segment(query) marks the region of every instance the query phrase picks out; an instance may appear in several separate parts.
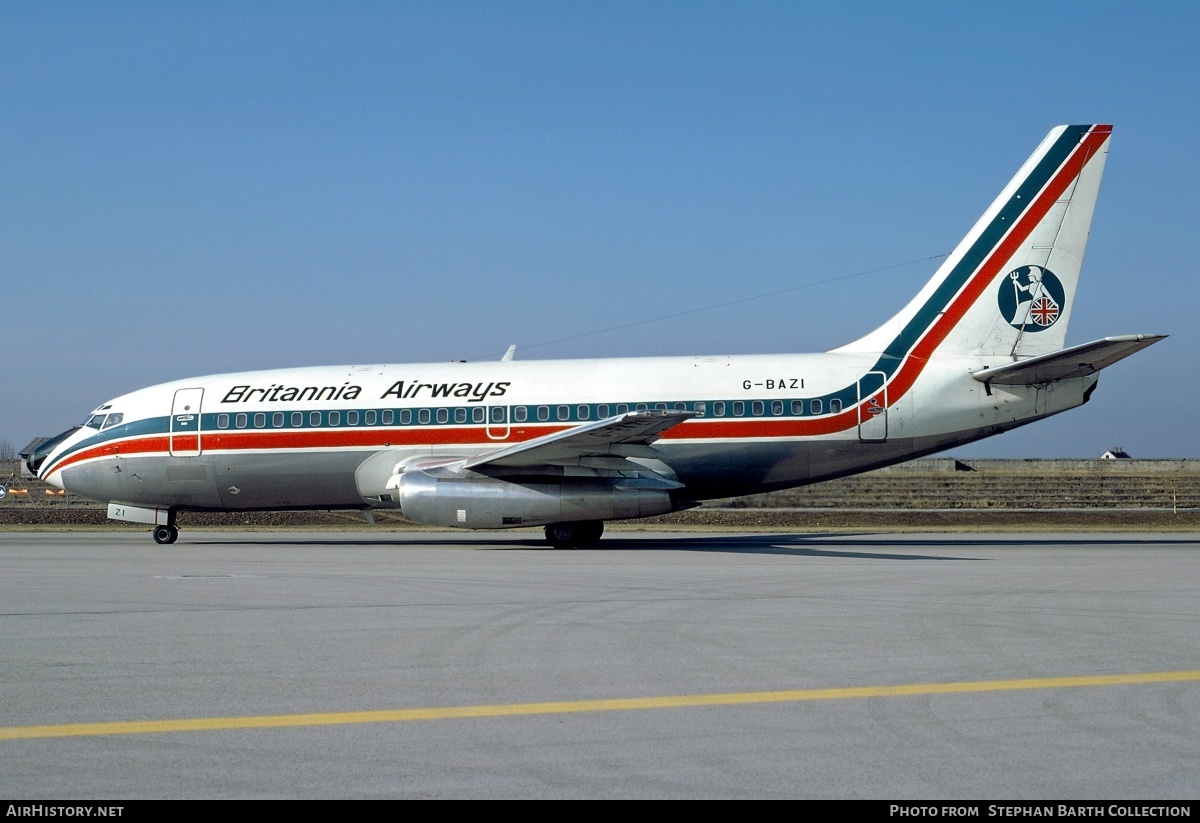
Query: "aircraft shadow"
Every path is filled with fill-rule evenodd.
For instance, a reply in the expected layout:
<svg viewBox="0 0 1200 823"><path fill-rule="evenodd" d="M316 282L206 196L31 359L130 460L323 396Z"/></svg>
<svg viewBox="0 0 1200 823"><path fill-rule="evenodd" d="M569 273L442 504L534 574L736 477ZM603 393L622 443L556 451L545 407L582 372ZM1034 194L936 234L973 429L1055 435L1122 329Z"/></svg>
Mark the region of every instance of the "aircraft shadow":
<svg viewBox="0 0 1200 823"><path fill-rule="evenodd" d="M738 553L808 557L828 557L885 560L963 560L976 559L906 553L867 552L835 547L846 545L824 534L683 535L667 538L648 538L636 535L609 535L596 546L573 549L556 549L539 537L506 538L499 536L473 536L469 539L449 537L442 534L426 536L407 534L388 538L373 538L362 540L346 540L334 538L316 538L294 539L281 535L277 538L258 537L237 541L236 545L356 547L364 546L468 548L479 551L538 551L570 553L624 551ZM189 545L229 546L230 541L188 540ZM914 540L910 545L914 548L930 546ZM871 543L885 549L888 544L883 541ZM841 538L856 538L856 534L839 534ZM854 543L855 550L864 544Z"/></svg>
<svg viewBox="0 0 1200 823"><path fill-rule="evenodd" d="M1180 537L1093 538L1085 535L1077 537L1009 536L1002 538L964 536L933 541L905 536L891 536L869 533L855 533L680 535L666 538L617 533L606 536L597 546L575 549L555 549L539 537L472 536L466 539L440 534L426 536L410 533L391 537L348 540L333 537L296 539L284 535L238 540L238 545L355 547L364 546L417 547L454 547L485 551L521 551L574 552L637 551L735 553L823 558L848 558L878 560L978 560L982 558L932 555L917 551L935 548L1022 548L1126 546L1171 547L1200 545L1200 539ZM188 540L191 545L230 545L229 541Z"/></svg>

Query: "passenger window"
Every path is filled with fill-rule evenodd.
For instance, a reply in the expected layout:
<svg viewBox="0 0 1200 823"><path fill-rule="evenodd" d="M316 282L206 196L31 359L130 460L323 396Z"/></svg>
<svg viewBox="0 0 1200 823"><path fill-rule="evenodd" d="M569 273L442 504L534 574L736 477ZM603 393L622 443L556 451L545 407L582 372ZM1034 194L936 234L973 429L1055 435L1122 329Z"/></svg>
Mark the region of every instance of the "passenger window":
<svg viewBox="0 0 1200 823"><path fill-rule="evenodd" d="M635 409L637 411L644 411L648 409L647 404L643 403L637 403Z"/></svg>
<svg viewBox="0 0 1200 823"><path fill-rule="evenodd" d="M409 425L412 421L412 411L409 409L402 409L400 412L399 421L401 425ZM393 422L393 415L390 409L384 412L384 424L390 424Z"/></svg>
<svg viewBox="0 0 1200 823"><path fill-rule="evenodd" d="M481 423L485 421L485 409L482 407L476 407L472 409L472 422L477 423Z"/></svg>
<svg viewBox="0 0 1200 823"><path fill-rule="evenodd" d="M455 423L463 423L467 422L468 410L460 407L455 409L454 414Z"/></svg>
<svg viewBox="0 0 1200 823"><path fill-rule="evenodd" d="M706 403L702 401L696 403L694 409L698 414L700 416L704 416L706 413Z"/></svg>
<svg viewBox="0 0 1200 823"><path fill-rule="evenodd" d="M732 412L733 416L739 417L743 416L745 407L743 401L736 401L733 403Z"/></svg>
<svg viewBox="0 0 1200 823"><path fill-rule="evenodd" d="M328 421L330 426L339 426L341 422L341 413L338 411L330 411L328 414Z"/></svg>
<svg viewBox="0 0 1200 823"><path fill-rule="evenodd" d="M230 420L228 414L219 414L217 418L217 427L220 429L227 429L229 425Z"/></svg>
<svg viewBox="0 0 1200 823"><path fill-rule="evenodd" d="M524 422L527 420L528 414L527 408L523 406L516 406L513 410L513 414L515 422Z"/></svg>
<svg viewBox="0 0 1200 823"><path fill-rule="evenodd" d="M822 400L818 399L813 399L811 403L812 414L817 415L821 414L823 410L823 405Z"/></svg>
<svg viewBox="0 0 1200 823"><path fill-rule="evenodd" d="M797 416L802 416L804 412L804 404L802 400L792 400L790 406L791 414Z"/></svg>
<svg viewBox="0 0 1200 823"><path fill-rule="evenodd" d="M238 413L235 418L235 424L236 428L241 429L247 426L248 419L247 414L243 413Z"/></svg>
<svg viewBox="0 0 1200 823"><path fill-rule="evenodd" d="M393 425L395 417L393 409L387 409L382 411L381 419L381 423L388 426ZM411 419L411 412L407 409L402 412L407 412ZM403 423L408 421L402 420Z"/></svg>
<svg viewBox="0 0 1200 823"><path fill-rule="evenodd" d="M752 402L752 412L753 416L763 416L765 408L763 401L757 400Z"/></svg>
<svg viewBox="0 0 1200 823"><path fill-rule="evenodd" d="M377 414L375 410L369 410L364 413L364 421L365 425L372 426L376 424L377 418Z"/></svg>
<svg viewBox="0 0 1200 823"><path fill-rule="evenodd" d="M598 419L604 419L610 416L609 413L609 406L606 404L602 404L597 407L597 415Z"/></svg>
<svg viewBox="0 0 1200 823"><path fill-rule="evenodd" d="M497 406L491 408L491 421L499 423L504 421L504 414L505 410L504 407Z"/></svg>
<svg viewBox="0 0 1200 823"><path fill-rule="evenodd" d="M429 409L420 409L418 412L418 423L423 424L429 424L431 417Z"/></svg>
<svg viewBox="0 0 1200 823"><path fill-rule="evenodd" d="M359 411L348 411L346 414L346 421L347 425L353 426L358 424L359 420Z"/></svg>
<svg viewBox="0 0 1200 823"><path fill-rule="evenodd" d="M714 416L721 417L725 415L726 409L726 404L722 401L717 401L713 403L713 412Z"/></svg>
<svg viewBox="0 0 1200 823"><path fill-rule="evenodd" d="M657 403L654 408L659 411L667 411L667 403Z"/></svg>
<svg viewBox="0 0 1200 823"><path fill-rule="evenodd" d="M616 413L619 415L627 413L629 410L629 406L626 404L618 404Z"/></svg>
<svg viewBox="0 0 1200 823"><path fill-rule="evenodd" d="M280 428L284 426L285 416L283 412L277 412L272 415L272 426L276 428Z"/></svg>
<svg viewBox="0 0 1200 823"><path fill-rule="evenodd" d="M448 422L449 418L449 413L448 409L442 408L438 408L436 415L436 419L438 423L444 423Z"/></svg>
<svg viewBox="0 0 1200 823"><path fill-rule="evenodd" d="M546 406L539 406L537 409L537 416L539 421L547 421L549 418L549 408Z"/></svg>
<svg viewBox="0 0 1200 823"><path fill-rule="evenodd" d="M261 412L254 415L254 428L264 428L266 425L266 414Z"/></svg>
<svg viewBox="0 0 1200 823"><path fill-rule="evenodd" d="M314 411L309 413L309 422L310 426L316 427L320 427L322 418L321 416L321 412L317 411Z"/></svg>
<svg viewBox="0 0 1200 823"><path fill-rule="evenodd" d="M303 412L293 412L291 416L291 423L292 427L299 428L303 426Z"/></svg>
<svg viewBox="0 0 1200 823"><path fill-rule="evenodd" d="M842 403L840 399L831 399L830 404L830 413L840 413L842 409Z"/></svg>
<svg viewBox="0 0 1200 823"><path fill-rule="evenodd" d="M568 406L564 405L557 406L557 420L569 420L570 416L570 410Z"/></svg>
<svg viewBox="0 0 1200 823"><path fill-rule="evenodd" d="M784 405L782 400L776 400L772 402L771 411L773 415L782 415L784 410Z"/></svg>
<svg viewBox="0 0 1200 823"><path fill-rule="evenodd" d="M590 416L590 408L586 405L579 405L577 408L577 416L579 420L588 420Z"/></svg>

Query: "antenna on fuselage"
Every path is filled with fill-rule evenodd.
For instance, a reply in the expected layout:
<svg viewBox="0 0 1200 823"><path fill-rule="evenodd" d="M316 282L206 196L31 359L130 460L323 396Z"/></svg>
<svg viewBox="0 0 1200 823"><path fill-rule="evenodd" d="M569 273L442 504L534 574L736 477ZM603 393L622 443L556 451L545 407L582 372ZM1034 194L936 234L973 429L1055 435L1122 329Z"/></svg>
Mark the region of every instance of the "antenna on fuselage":
<svg viewBox="0 0 1200 823"><path fill-rule="evenodd" d="M501 362L508 362L513 360L517 348L516 344L510 345L505 354L501 357Z"/></svg>

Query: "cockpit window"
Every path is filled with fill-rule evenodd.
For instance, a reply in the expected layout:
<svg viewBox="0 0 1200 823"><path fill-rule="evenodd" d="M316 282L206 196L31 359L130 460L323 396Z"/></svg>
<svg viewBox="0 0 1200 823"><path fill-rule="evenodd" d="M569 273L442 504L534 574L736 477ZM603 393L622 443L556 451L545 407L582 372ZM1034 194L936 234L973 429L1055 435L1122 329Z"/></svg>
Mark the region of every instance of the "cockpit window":
<svg viewBox="0 0 1200 823"><path fill-rule="evenodd" d="M108 415L107 419L104 422L102 428L105 429L118 425L123 421L123 413L114 413Z"/></svg>
<svg viewBox="0 0 1200 823"><path fill-rule="evenodd" d="M85 426L99 430L103 425L106 415L104 414L97 414L92 416L85 422Z"/></svg>

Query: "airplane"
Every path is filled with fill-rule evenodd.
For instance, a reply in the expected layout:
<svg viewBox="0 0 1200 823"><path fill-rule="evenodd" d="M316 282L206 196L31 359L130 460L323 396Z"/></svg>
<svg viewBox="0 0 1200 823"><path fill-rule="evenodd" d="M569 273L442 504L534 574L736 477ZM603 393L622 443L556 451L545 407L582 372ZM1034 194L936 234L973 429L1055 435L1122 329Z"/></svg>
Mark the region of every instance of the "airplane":
<svg viewBox="0 0 1200 823"><path fill-rule="evenodd" d="M1063 348L1112 128L1108 124L1055 127L923 288L900 312L869 334L826 353L526 361L514 359L512 347L500 361L300 368L215 375L175 381L128 393L102 404L81 424L24 452L27 469L55 487L108 504L109 519L152 525L153 538L163 545L177 541L179 511L325 510L396 510L407 520L439 528L500 529L540 526L556 548L594 545L607 522L666 514L716 499L800 486L899 463L1010 430L1089 402L1102 369L1166 337L1153 334L1121 335Z"/></svg>

